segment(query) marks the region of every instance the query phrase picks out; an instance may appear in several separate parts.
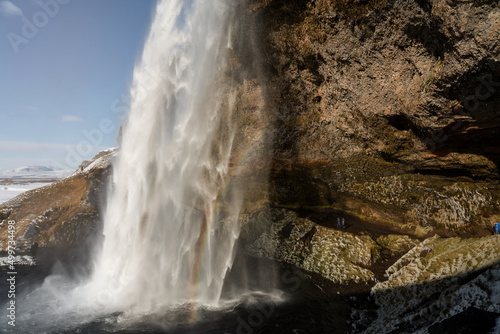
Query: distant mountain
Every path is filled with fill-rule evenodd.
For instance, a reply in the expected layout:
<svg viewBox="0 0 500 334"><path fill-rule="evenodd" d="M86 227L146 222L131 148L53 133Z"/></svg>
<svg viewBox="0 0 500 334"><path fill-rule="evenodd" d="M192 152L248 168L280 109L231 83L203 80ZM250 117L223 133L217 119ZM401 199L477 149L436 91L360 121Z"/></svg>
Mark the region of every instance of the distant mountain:
<svg viewBox="0 0 500 334"><path fill-rule="evenodd" d="M15 173L29 173L48 172L62 170L59 168L43 166L23 166L16 169L11 170L10 172Z"/></svg>
<svg viewBox="0 0 500 334"><path fill-rule="evenodd" d="M23 166L18 168L10 170L0 173L0 177L7 178L28 178L41 179L39 178L48 179L61 179L66 177L70 175L75 171L71 170L64 170L60 168L49 166Z"/></svg>

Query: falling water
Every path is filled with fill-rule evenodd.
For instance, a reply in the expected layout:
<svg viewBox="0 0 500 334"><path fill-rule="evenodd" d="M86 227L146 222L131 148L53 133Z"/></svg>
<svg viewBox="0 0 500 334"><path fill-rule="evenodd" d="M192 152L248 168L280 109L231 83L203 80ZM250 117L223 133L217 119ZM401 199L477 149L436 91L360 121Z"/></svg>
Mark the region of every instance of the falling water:
<svg viewBox="0 0 500 334"><path fill-rule="evenodd" d="M142 60L135 70L130 113L128 123L124 128L119 157L114 166L113 185L105 216L104 234L105 238L91 283L97 291L107 291L106 303L122 308L138 306L152 308L165 305L188 302L214 304L218 302L226 273L232 262L234 245L239 233L235 219L219 224L221 218L216 209L216 202L223 189L227 173L233 133L228 133L225 140L213 141L214 135L218 130L222 111L231 108L231 102L219 81L221 72L226 67L225 52L230 45L226 30L231 7L224 1L180 0L164 0L158 4L156 17L144 49Z"/></svg>
<svg viewBox="0 0 500 334"><path fill-rule="evenodd" d="M180 323L193 320L193 310L210 308L223 311L226 306L230 313L232 301L220 302L224 282L235 256L235 246L239 233L238 215L242 200L238 190L241 185L236 176L243 160L240 156L235 166L229 167L237 127L236 120L238 90L230 85L234 72L228 59L232 49L231 34L234 29L233 0L160 0L141 60L135 67L129 118L124 126L119 153L113 165L113 176L104 217L104 240L96 254L91 275L81 274L76 281L64 273L48 276L42 285L22 297L19 322L24 332L60 332L61 328L70 329L85 324L101 323L104 327L112 321L118 328L129 322L144 322L150 316L158 315L162 322L173 320L175 326L176 314L180 314ZM240 155L255 157L254 149L239 147ZM241 296L240 290L234 292L232 285L229 289L234 295Z"/></svg>

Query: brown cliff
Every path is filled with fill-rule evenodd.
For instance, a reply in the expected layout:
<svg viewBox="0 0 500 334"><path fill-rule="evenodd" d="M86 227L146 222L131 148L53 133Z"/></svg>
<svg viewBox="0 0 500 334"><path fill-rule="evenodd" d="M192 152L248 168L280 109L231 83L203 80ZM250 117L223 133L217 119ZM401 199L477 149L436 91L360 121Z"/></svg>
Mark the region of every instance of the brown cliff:
<svg viewBox="0 0 500 334"><path fill-rule="evenodd" d="M416 229L450 235L485 235L500 217L498 134L500 127L500 10L495 1L449 1L443 0L375 1L298 1L269 0L252 3L250 11L257 23L255 35L263 41L261 48L264 79L259 80L267 93L263 98L273 121L270 137L273 142L268 149L272 152L270 201L274 206L298 209L317 207L341 210L375 222L388 222L400 225L402 229Z"/></svg>
<svg viewBox="0 0 500 334"><path fill-rule="evenodd" d="M102 221L100 212L106 198L106 193L111 167L110 162L116 150L108 150L100 153L91 161L87 161L70 177L43 187L26 192L0 205L1 231L5 232L0 234L0 247L5 251L8 244L7 221L14 221L16 231L15 238L17 242L16 249L21 250L34 250L38 247L83 247L91 244L100 234Z"/></svg>

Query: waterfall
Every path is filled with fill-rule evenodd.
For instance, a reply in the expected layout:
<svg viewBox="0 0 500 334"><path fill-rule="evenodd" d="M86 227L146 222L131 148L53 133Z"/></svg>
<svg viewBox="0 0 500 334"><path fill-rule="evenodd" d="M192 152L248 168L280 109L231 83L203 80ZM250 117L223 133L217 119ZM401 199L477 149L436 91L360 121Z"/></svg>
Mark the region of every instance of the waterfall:
<svg viewBox="0 0 500 334"><path fill-rule="evenodd" d="M220 310L220 314L231 311L236 304L259 301L267 291L273 292L275 278L272 271L236 262L242 270L233 270L234 279L224 282L235 258L235 247L239 234L239 213L248 176L253 183L266 176L248 161L258 161L265 167L264 159L259 159L266 137L261 129L267 123L261 112L261 91L250 75L244 77L236 59L242 45L252 50L252 41L231 39L231 31L241 37L245 25L235 20L236 5L230 0L160 0L141 59L134 70L129 117L123 128L119 154L113 164L113 173L104 214L103 241L95 255L90 276L87 266L77 275L69 275L60 265L41 285L20 298L19 327L23 332L56 332L81 326L110 326L117 330L133 323L141 324L159 321L162 328L195 322L198 310ZM237 105L243 98L253 103L247 115L255 120L252 135L243 134L236 137L239 113ZM249 272L258 274L254 284L250 286ZM246 65L248 73L258 73L255 67ZM260 281L265 282L268 289L260 289ZM256 198L262 201L264 196L257 192ZM238 83L243 77L247 80L243 86ZM247 52L247 58L252 59L252 52ZM224 284L225 299L221 300Z"/></svg>
<svg viewBox="0 0 500 334"><path fill-rule="evenodd" d="M222 219L216 207L216 201L224 190L234 130L226 130L223 140L214 141L214 136L219 136L221 116L231 111L231 97L223 86L220 76L227 66L225 54L230 45L228 33L229 2L194 0L163 0L158 3L157 12L140 62L135 68L129 119L124 128L119 156L114 165L113 182L104 219L104 242L90 283L104 303L122 308L136 305L151 307L188 302L194 302L212 305L218 302L226 273L232 262L235 242L239 233L236 219L226 219L223 224L218 224ZM238 210L237 199L233 209Z"/></svg>

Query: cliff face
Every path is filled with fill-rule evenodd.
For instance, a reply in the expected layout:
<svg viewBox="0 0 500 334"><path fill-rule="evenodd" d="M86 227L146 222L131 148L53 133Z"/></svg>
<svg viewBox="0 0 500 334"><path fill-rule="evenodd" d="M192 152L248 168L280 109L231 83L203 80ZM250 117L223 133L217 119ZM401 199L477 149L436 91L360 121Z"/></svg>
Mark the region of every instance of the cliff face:
<svg viewBox="0 0 500 334"><path fill-rule="evenodd" d="M494 223L500 220L499 132L500 128L500 12L497 1L399 0L289 0L249 0L248 12L257 29L242 33L244 43L236 46L236 64L252 69L235 86L247 88L245 96L260 101L260 108L239 109L243 141L265 137L259 144L262 158L252 164L254 172L269 168L269 193L259 204L269 203L270 210L256 210L254 205L266 184L253 183L243 209L241 236L250 254L276 259L320 275L342 285L338 292L348 291L346 283L358 283L371 293L379 307L375 317L366 309L353 314L353 320L361 332L387 332L389 328L405 328L409 331L439 323L455 315L473 313L478 309L487 312L500 312L495 285L500 258L498 238L489 236ZM259 40L261 59L248 61L253 38ZM267 115L267 124L250 121L256 109ZM336 228L336 217L346 217L347 229Z"/></svg>
<svg viewBox="0 0 500 334"><path fill-rule="evenodd" d="M459 1L433 0L387 1L383 0L361 1L322 0L312 1L287 1L269 0L252 3L251 10L260 27L257 34L263 41L264 64L267 108L274 118L270 200L274 205L288 208L327 207L344 211L376 221L389 221L407 229L413 229L417 226L451 234L480 235L500 218L498 134L500 129L500 10L495 1Z"/></svg>
<svg viewBox="0 0 500 334"><path fill-rule="evenodd" d="M93 243L94 239L100 237L101 226L102 222L100 212L106 197L106 193L111 167L110 161L116 150L108 150L100 153L91 161L85 161L80 168L72 176L46 186L23 193L15 198L0 205L0 231L6 232L0 235L0 251L6 251L8 244L7 221L15 221L15 240L17 240L16 249L21 251L34 250L38 247L84 247Z"/></svg>

